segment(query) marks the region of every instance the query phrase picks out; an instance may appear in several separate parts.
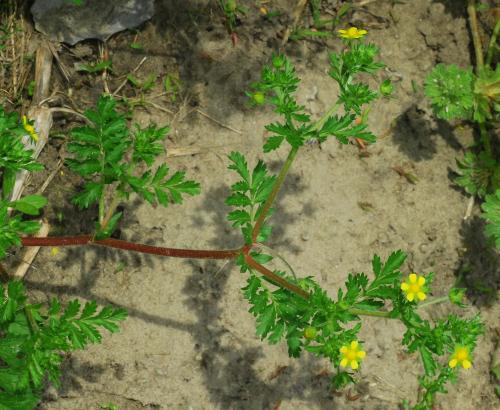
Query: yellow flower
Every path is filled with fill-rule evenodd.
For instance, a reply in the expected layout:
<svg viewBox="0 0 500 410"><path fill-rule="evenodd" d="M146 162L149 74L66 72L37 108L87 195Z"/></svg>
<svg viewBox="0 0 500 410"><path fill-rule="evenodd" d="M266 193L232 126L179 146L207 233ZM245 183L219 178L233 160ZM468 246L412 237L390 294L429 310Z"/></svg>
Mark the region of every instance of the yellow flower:
<svg viewBox="0 0 500 410"><path fill-rule="evenodd" d="M354 27L350 27L350 28L346 30L342 29L338 30L338 32L341 38L350 39L357 39L361 38L368 33L366 32L368 31Z"/></svg>
<svg viewBox="0 0 500 410"><path fill-rule="evenodd" d="M59 252L59 248L57 247L52 247L51 252L52 256L56 256Z"/></svg>
<svg viewBox="0 0 500 410"><path fill-rule="evenodd" d="M455 349L454 353L452 356L450 361L449 362L449 367L454 368L458 365L456 364L461 364L464 369L468 369L472 367L472 364L470 360L469 351L467 347L461 346L456 346Z"/></svg>
<svg viewBox="0 0 500 410"><path fill-rule="evenodd" d="M25 129L33 140L36 141L38 140L38 134L37 134L34 126L30 124L29 123L26 116L25 115L22 117L22 121L24 129Z"/></svg>
<svg viewBox="0 0 500 410"><path fill-rule="evenodd" d="M345 345L340 348L341 357L340 366L345 367L350 366L354 370L358 369L359 365L358 360L362 359L366 356L366 352L361 350L358 341L352 341L349 345Z"/></svg>
<svg viewBox="0 0 500 410"><path fill-rule="evenodd" d="M427 298L426 297L424 285L426 281L425 278L414 273L411 273L406 282L401 283L401 288L406 295L407 300L411 302L417 297L421 301Z"/></svg>

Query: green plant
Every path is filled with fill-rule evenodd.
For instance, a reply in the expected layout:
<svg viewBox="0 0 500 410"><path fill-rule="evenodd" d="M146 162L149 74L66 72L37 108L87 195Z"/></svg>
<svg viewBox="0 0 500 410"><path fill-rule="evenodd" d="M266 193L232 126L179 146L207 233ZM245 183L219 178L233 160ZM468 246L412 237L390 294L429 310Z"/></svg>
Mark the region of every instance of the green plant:
<svg viewBox="0 0 500 410"><path fill-rule="evenodd" d="M469 194L476 195L485 201L482 205L483 212L482 217L488 222L485 231L486 235L492 239L496 246L500 248L500 214L498 208L498 199L500 195L500 161L496 146L491 141L489 130L494 122L498 122L500 115L500 66L492 67L493 55L496 49L496 39L500 29L500 20L496 23L486 55L486 61L484 62L483 53L478 40L475 12L475 2L470 0L468 9L476 52L476 74L470 68L462 69L454 65L437 64L425 80L425 93L432 103L433 110L437 117L446 120L458 119L474 121L480 133L480 146L474 151L467 151L462 159L457 159L457 163L459 176L454 180L457 184L465 189Z"/></svg>
<svg viewBox="0 0 500 410"><path fill-rule="evenodd" d="M309 0L308 3L313 21L312 28L310 29L302 27L296 27L290 37L291 40L299 40L310 37L319 37L323 38L332 36L333 32L332 30L340 23L342 18L348 13L352 6L351 2L346 2L340 6L334 18L323 19L321 13L321 7L323 0ZM325 30L328 25L332 26L330 30Z"/></svg>
<svg viewBox="0 0 500 410"><path fill-rule="evenodd" d="M100 342L101 336L96 327L102 327L114 333L118 328L115 322L125 319L126 313L123 309L103 308L98 314L95 302L88 302L80 314L80 303L76 300L69 303L67 308L62 313L60 302L54 298L47 309L43 309L41 304L28 304L23 284L17 281L10 281L6 287L0 285L0 409L33 409L40 399L45 375L57 386L59 382L60 368L63 358L60 353L84 348L89 343ZM9 247L22 245L20 236L36 233L41 225L37 221L23 220L23 215L36 216L46 203L46 199L39 195L29 195L15 201L10 201L16 173L22 170L34 171L43 169L42 165L35 162L32 157L33 152L24 148L21 139L27 133L35 133L34 128L25 119L21 121L16 113L8 114L0 107L0 169L3 175L2 194L0 201L0 259L5 259Z"/></svg>
<svg viewBox="0 0 500 410"><path fill-rule="evenodd" d="M102 60L104 61L99 61L94 63L88 64L78 64L76 67L76 71L82 72L86 72L91 74L100 73L107 70L110 71L112 70L112 62L108 60Z"/></svg>
<svg viewBox="0 0 500 410"><path fill-rule="evenodd" d="M192 181L185 181L185 172L177 171L167 179L169 168L163 163L153 172L152 168L155 158L164 152L163 146L160 142L168 131L168 127L158 128L153 125L145 128L135 127L135 132L130 132L125 117L115 110L116 101L109 97L100 97L96 110L87 110L85 114L92 124L74 129L71 133L68 149L75 157L67 160L69 168L83 177L86 182L82 191L74 197L73 201L79 208L86 208L97 203L99 216L95 236L97 240L110 236L122 215L122 212L114 212L121 201L128 198L133 191L150 203L166 206L171 202L182 203L182 194L194 195L199 193L199 184Z"/></svg>
<svg viewBox="0 0 500 410"><path fill-rule="evenodd" d="M116 211L117 204L134 193L152 203L158 202L165 206L170 202L181 203L183 194L193 195L199 193L199 185L192 181L184 181L184 172L177 172L167 180L168 167L161 165L153 172L153 163L163 150L159 142L166 132L166 128L147 127L130 132L124 117L116 111L114 100L109 97L100 97L96 109L84 113L92 124L72 130L68 150L75 155L67 164L85 179L84 190L74 198L74 203L83 208L98 203L98 222L92 235L41 238L19 237L22 232L12 233L25 246L58 246L91 244L166 256L189 258L234 259L242 272L248 272L247 285L241 290L251 306L250 311L256 318L257 335L273 344L285 339L290 357L299 357L303 350L328 359L337 370L331 381L332 387L339 389L357 380L357 372L366 354L363 348L371 342L358 340L364 316L400 320L406 329L401 341L408 351L419 355L425 372L419 379L422 393L414 409L431 409L437 392L445 392L446 382L455 380L459 367L467 369L473 365L472 355L483 328L479 316L464 320L453 314L436 321L423 319L421 310L436 303L450 302L463 307L463 290L452 288L448 294L427 300L435 273L406 275L400 270L407 256L402 250L394 251L384 262L377 254L372 259L372 274L350 273L344 285L332 298L311 276L298 277L287 262L290 273L266 268L277 254L265 244L272 230L269 219L273 212L273 205L299 149L308 142L334 139L346 145L353 137L373 144L377 137L367 129L365 105L389 93L387 81L381 91L374 91L359 79L360 74L373 74L385 65L377 60L378 48L361 40L367 31L350 28L340 32L347 47L342 53L330 55L330 76L338 83L340 92L337 100L323 116L314 121L296 101L294 94L300 81L291 62L284 56L274 56L271 65L263 67L261 78L247 94L255 106L270 104L282 120L267 125L266 129L272 133L262 148L266 154L285 144L289 146L289 154L278 175L270 175L263 160L250 169L243 153L233 152L229 155L229 169L236 172L240 178L232 186L225 203L235 208L226 216L234 227L241 229L243 244L234 250L191 250L150 246L109 238L119 222L122 213ZM122 311L114 312L115 317L124 317ZM95 313L95 304L88 310ZM342 106L343 114L336 113Z"/></svg>
<svg viewBox="0 0 500 410"><path fill-rule="evenodd" d="M219 0L220 6L225 16L227 26L229 31L233 32L237 19L238 13L245 14L245 9L239 5L237 0Z"/></svg>
<svg viewBox="0 0 500 410"><path fill-rule="evenodd" d="M79 300L72 300L63 312L58 299L53 298L48 309L43 309L41 304L28 304L23 283L16 281L10 281L6 289L0 284L0 330L2 334L0 341L0 355L2 362L0 369L0 407L8 409L31 409L40 401L45 374L56 387L60 384L60 367L64 358L59 352L68 352L79 349L83 349L90 343L100 343L101 337L97 327L102 327L111 332L118 332L117 322L124 320L127 315L126 310L107 307L98 312L96 302L87 302L81 312Z"/></svg>

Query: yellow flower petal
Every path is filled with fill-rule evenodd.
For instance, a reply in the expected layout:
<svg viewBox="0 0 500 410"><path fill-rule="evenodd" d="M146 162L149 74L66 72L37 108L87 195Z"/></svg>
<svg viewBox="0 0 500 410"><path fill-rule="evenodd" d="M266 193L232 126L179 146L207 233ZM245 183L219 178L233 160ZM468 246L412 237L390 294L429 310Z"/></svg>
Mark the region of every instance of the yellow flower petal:
<svg viewBox="0 0 500 410"><path fill-rule="evenodd" d="M358 341L352 341L350 345L351 347L351 349L355 350L357 349L359 344Z"/></svg>
<svg viewBox="0 0 500 410"><path fill-rule="evenodd" d="M358 35L359 34L362 36L368 33L367 32L367 31L362 29L358 31Z"/></svg>
<svg viewBox="0 0 500 410"><path fill-rule="evenodd" d="M472 367L472 363L468 360L463 360L462 365L464 369L468 369Z"/></svg>
<svg viewBox="0 0 500 410"><path fill-rule="evenodd" d="M343 29L340 29L339 28L338 33L343 34L347 33L347 30Z"/></svg>
<svg viewBox="0 0 500 410"><path fill-rule="evenodd" d="M345 367L347 367L348 363L348 359L347 358L343 358L340 363L340 366Z"/></svg>
<svg viewBox="0 0 500 410"><path fill-rule="evenodd" d="M458 362L454 357L453 360L452 358L449 362L449 366L452 368L455 368Z"/></svg>
<svg viewBox="0 0 500 410"><path fill-rule="evenodd" d="M418 292L417 295L418 299L422 301L426 299L426 294L423 292Z"/></svg>
<svg viewBox="0 0 500 410"><path fill-rule="evenodd" d="M366 355L366 352L364 351L358 351L357 354L356 354L359 359L363 359Z"/></svg>
<svg viewBox="0 0 500 410"><path fill-rule="evenodd" d="M415 299L414 298L415 294L413 293L408 293L407 296L407 300L411 302Z"/></svg>
<svg viewBox="0 0 500 410"><path fill-rule="evenodd" d="M404 291L408 291L410 286L409 285L408 283L404 282L401 285L401 289Z"/></svg>
<svg viewBox="0 0 500 410"><path fill-rule="evenodd" d="M347 346L343 346L340 348L340 352L343 354L346 354L348 352L348 348Z"/></svg>
<svg viewBox="0 0 500 410"><path fill-rule="evenodd" d="M358 369L359 366L357 361L356 360L352 360L350 364L352 369L354 370Z"/></svg>
<svg viewBox="0 0 500 410"><path fill-rule="evenodd" d="M409 276L409 280L412 284L417 282L417 275L415 273L411 273Z"/></svg>
<svg viewBox="0 0 500 410"><path fill-rule="evenodd" d="M425 284L426 280L423 276L420 276L418 279L418 284L419 286L423 286Z"/></svg>

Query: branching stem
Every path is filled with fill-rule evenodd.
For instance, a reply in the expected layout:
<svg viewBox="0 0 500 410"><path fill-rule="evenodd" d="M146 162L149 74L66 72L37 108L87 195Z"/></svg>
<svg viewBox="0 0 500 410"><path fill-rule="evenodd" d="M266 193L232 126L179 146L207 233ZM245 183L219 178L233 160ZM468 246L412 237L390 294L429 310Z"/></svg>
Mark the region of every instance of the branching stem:
<svg viewBox="0 0 500 410"><path fill-rule="evenodd" d="M433 299L423 302L418 305L418 308L422 308L436 304L437 304L449 301L449 298L447 294L446 296L444 296Z"/></svg>
<svg viewBox="0 0 500 410"><path fill-rule="evenodd" d="M395 318L390 316L390 312L384 311L376 311L366 310L354 308L350 308L348 311L352 314L366 316L381 317L393 319L393 318Z"/></svg>
<svg viewBox="0 0 500 410"><path fill-rule="evenodd" d="M279 174L271 192L264 204L263 209L259 216L255 225L252 231L252 242L255 242L263 223L281 187L288 171L298 151L298 147L294 147L290 152Z"/></svg>
<svg viewBox="0 0 500 410"><path fill-rule="evenodd" d="M70 246L97 245L142 253L171 257L210 259L232 259L236 257L241 253L243 248L228 250L199 250L187 249L167 248L135 243L111 238L100 240L92 240L92 235L79 235L81 236L53 237L23 237L21 240L23 246Z"/></svg>

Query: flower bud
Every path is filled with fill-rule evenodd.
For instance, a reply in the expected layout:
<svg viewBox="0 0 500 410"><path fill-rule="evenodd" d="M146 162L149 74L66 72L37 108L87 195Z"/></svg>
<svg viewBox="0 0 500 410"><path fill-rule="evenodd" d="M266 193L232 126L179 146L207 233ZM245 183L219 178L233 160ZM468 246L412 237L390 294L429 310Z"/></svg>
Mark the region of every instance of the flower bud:
<svg viewBox="0 0 500 410"><path fill-rule="evenodd" d="M257 105L261 105L264 104L265 100L265 94L261 92L256 92L252 95L252 99Z"/></svg>
<svg viewBox="0 0 500 410"><path fill-rule="evenodd" d="M226 5L226 10L231 11L229 12L233 12L235 11L237 7L236 0L227 0Z"/></svg>
<svg viewBox="0 0 500 410"><path fill-rule="evenodd" d="M317 333L317 332L316 328L310 326L306 328L305 327L304 333L304 337L307 339L313 339L316 337Z"/></svg>
<svg viewBox="0 0 500 410"><path fill-rule="evenodd" d="M393 85L389 79L387 79L383 81L379 88L381 94L386 97L390 96L392 94L394 90L394 86Z"/></svg>

